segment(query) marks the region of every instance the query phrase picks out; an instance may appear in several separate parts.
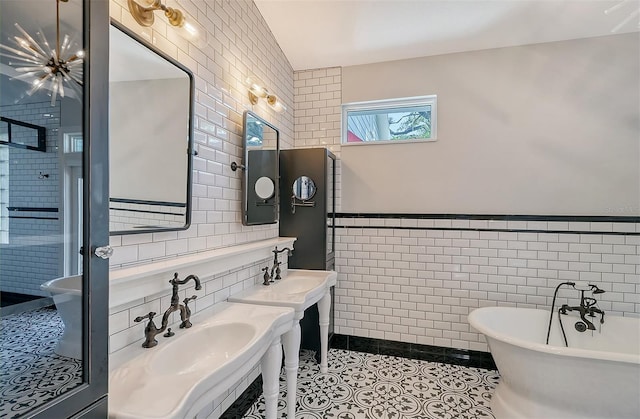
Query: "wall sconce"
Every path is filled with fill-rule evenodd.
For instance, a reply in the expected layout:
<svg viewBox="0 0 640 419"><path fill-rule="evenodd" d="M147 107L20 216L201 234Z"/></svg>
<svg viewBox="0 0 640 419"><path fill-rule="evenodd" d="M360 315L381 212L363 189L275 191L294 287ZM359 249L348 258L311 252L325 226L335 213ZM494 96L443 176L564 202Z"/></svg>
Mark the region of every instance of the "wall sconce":
<svg viewBox="0 0 640 419"><path fill-rule="evenodd" d="M270 93L266 87L259 83L251 77L246 78L246 83L248 87L248 94L250 102L254 105L257 104L259 99L262 98L266 99L268 105L272 107L275 111L280 113L286 111L286 107L279 99L275 94Z"/></svg>
<svg viewBox="0 0 640 419"><path fill-rule="evenodd" d="M128 0L128 7L131 14L138 24L142 26L148 27L154 24L154 12L158 10L162 11L170 24L175 27L180 29L175 32L198 47L202 48L207 45L207 32L195 20L179 9L167 6L160 0Z"/></svg>

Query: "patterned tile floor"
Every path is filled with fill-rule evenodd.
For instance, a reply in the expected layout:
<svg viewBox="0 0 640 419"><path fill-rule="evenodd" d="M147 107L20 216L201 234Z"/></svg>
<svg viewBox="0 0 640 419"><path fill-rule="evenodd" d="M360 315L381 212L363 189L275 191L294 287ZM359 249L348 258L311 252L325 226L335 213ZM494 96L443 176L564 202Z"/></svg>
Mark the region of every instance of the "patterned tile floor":
<svg viewBox="0 0 640 419"><path fill-rule="evenodd" d="M494 418L489 407L489 402L499 378L497 371L416 360L384 355L376 355L345 350L331 349L329 353L329 372L322 375L312 356L314 352L302 351L298 378L298 389L296 418L311 419L410 419L457 419ZM243 418L249 419L260 419L264 417L264 400L262 396L249 410ZM280 378L280 390L278 417L286 418L286 382L283 374Z"/></svg>
<svg viewBox="0 0 640 419"><path fill-rule="evenodd" d="M49 308L43 308L0 318L0 418L12 418L20 416L82 383L82 361L55 355L54 348L63 331L63 324L55 309Z"/></svg>

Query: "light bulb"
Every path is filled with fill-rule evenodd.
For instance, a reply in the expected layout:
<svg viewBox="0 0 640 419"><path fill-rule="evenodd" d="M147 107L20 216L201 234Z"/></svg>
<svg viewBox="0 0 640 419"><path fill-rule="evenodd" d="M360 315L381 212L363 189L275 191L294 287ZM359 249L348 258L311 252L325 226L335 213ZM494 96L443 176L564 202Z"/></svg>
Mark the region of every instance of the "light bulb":
<svg viewBox="0 0 640 419"><path fill-rule="evenodd" d="M190 15L184 14L183 22L178 32L181 36L192 43L199 48L204 48L208 44L207 35L207 31L194 19Z"/></svg>
<svg viewBox="0 0 640 419"><path fill-rule="evenodd" d="M282 102L278 99L276 95L268 95L267 97L267 101L270 106L277 112L279 113L287 111L286 110L286 108Z"/></svg>
<svg viewBox="0 0 640 419"><path fill-rule="evenodd" d="M248 76L245 82L251 93L258 97L263 98L267 97L268 93L266 89L260 82L253 78L254 77Z"/></svg>

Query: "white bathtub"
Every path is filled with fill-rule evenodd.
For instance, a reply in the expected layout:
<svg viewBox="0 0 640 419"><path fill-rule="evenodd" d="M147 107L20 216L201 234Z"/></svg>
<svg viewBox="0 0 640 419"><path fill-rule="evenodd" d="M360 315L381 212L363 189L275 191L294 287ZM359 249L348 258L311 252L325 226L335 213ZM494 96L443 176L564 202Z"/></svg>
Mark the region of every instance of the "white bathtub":
<svg viewBox="0 0 640 419"><path fill-rule="evenodd" d="M473 311L469 316L470 325L485 335L501 377L491 402L491 409L497 418L586 419L596 419L640 418L640 319L607 315L601 331L578 333L573 326L578 319L575 315L562 316L569 347L564 346L556 312L553 318L550 345L545 344L550 311L532 309L501 307L485 307ZM592 322L599 328L599 317Z"/></svg>
<svg viewBox="0 0 640 419"><path fill-rule="evenodd" d="M57 344L55 350L56 354L77 359L82 359L82 275L76 276L64 277L51 280L41 285L41 289L48 292L52 297L64 325L64 332Z"/></svg>

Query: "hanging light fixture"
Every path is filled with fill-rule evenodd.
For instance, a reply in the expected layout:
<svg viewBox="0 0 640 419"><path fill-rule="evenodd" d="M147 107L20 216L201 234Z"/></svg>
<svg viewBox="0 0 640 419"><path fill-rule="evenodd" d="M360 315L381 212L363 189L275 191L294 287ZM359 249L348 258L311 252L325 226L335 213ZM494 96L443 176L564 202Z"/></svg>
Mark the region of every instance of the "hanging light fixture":
<svg viewBox="0 0 640 419"><path fill-rule="evenodd" d="M72 51L73 44L69 36L65 34L61 44L59 7L61 2L68 2L68 0L56 0L56 42L53 48L49 44L47 39L41 31L36 32L37 41L24 30L18 23L13 24L21 35L14 36L12 40L18 48L0 44L0 49L10 52L0 52L0 54L14 60L8 63L21 75L12 77L11 80L17 80L30 81L32 87L25 93L30 96L42 88L49 90L51 94L51 106L55 106L57 96L66 97L66 88L70 88L78 99L82 96L83 72L83 66L84 50Z"/></svg>

